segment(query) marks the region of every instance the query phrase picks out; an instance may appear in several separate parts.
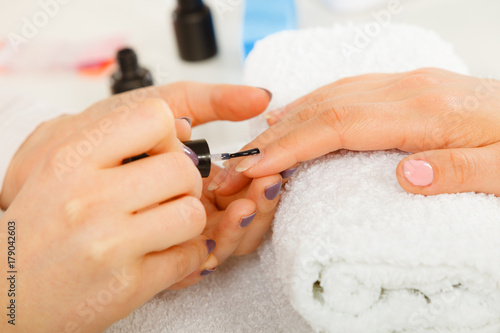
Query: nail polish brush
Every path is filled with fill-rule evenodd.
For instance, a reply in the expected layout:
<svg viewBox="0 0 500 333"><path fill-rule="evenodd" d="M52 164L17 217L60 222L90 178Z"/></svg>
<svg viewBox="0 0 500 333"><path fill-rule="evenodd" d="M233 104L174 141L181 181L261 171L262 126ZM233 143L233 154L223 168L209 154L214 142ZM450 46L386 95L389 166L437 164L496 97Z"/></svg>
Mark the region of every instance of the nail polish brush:
<svg viewBox="0 0 500 333"><path fill-rule="evenodd" d="M211 154L209 146L207 140L201 139L187 142L183 142L183 144L194 152L198 158L198 163L196 166L200 172L203 178L207 178L210 174L212 162L219 161L224 161L232 159L260 154L260 150L257 148L235 153L231 153ZM124 160L124 164L148 157L148 154L143 154L141 155Z"/></svg>

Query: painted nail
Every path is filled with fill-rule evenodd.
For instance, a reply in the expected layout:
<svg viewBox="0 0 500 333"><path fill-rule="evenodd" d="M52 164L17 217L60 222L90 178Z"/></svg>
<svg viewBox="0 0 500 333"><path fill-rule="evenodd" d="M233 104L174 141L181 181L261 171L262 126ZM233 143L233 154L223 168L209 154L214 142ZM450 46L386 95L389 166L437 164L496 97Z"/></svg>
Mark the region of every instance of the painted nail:
<svg viewBox="0 0 500 333"><path fill-rule="evenodd" d="M434 179L434 174L432 166L427 162L420 160L409 160L404 163L403 168L404 174L407 180L415 186L423 187L428 186L432 184Z"/></svg>
<svg viewBox="0 0 500 333"><path fill-rule="evenodd" d="M209 185L208 188L209 191L213 191L219 188L224 184L227 179L229 175L229 173L227 169L223 169L217 174Z"/></svg>
<svg viewBox="0 0 500 333"><path fill-rule="evenodd" d="M183 148L186 155L191 158L191 159L195 165L196 166L198 166L199 162L199 159L195 152L190 148L184 145L183 144Z"/></svg>
<svg viewBox="0 0 500 333"><path fill-rule="evenodd" d="M211 254L214 250L216 246L216 242L214 240L209 239L205 240L205 242L206 245L208 250L208 254Z"/></svg>
<svg viewBox="0 0 500 333"><path fill-rule="evenodd" d="M209 275L213 273L218 269L216 268L212 269L207 269L203 270L200 274L200 276L205 276Z"/></svg>
<svg viewBox="0 0 500 333"><path fill-rule="evenodd" d="M289 169L288 169L280 173L283 179L287 179L291 177L295 174L298 169L298 167L295 168Z"/></svg>
<svg viewBox="0 0 500 333"><path fill-rule="evenodd" d="M249 226L254 219L257 213L258 212L254 212L254 213L246 217L243 217L240 222L239 226L242 228L245 228Z"/></svg>
<svg viewBox="0 0 500 333"><path fill-rule="evenodd" d="M265 191L265 197L269 200L274 200L279 195L281 188L282 184L282 180L279 181L279 182L266 188Z"/></svg>
<svg viewBox="0 0 500 333"><path fill-rule="evenodd" d="M272 92L265 88L258 87L260 88L258 89L264 90L269 96L270 100L272 100L273 96Z"/></svg>
<svg viewBox="0 0 500 333"><path fill-rule="evenodd" d="M251 156L247 157L244 159L236 166L235 171L238 172L243 172L253 167L258 163L259 163L263 156L262 151L261 154Z"/></svg>
<svg viewBox="0 0 500 333"><path fill-rule="evenodd" d="M182 119L186 121L187 121L190 126L192 125L192 121L191 118L187 117L181 117L176 119Z"/></svg>

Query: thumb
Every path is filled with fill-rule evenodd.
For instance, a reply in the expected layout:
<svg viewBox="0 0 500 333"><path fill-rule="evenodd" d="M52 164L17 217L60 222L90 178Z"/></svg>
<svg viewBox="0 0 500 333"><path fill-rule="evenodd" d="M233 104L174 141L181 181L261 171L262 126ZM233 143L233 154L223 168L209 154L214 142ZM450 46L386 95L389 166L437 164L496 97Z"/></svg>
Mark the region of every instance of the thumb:
<svg viewBox="0 0 500 333"><path fill-rule="evenodd" d="M489 146L477 148L445 149L428 151L415 154L403 159L399 164L397 170L398 180L403 189L410 193L426 195L433 195L449 193L477 192L500 195L500 144L497 143Z"/></svg>

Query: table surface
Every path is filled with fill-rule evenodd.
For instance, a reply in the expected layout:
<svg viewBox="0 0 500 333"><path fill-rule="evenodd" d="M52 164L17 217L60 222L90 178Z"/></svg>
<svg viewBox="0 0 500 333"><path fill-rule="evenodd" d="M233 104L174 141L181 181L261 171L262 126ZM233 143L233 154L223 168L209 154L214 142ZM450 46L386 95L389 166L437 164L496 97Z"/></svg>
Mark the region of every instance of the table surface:
<svg viewBox="0 0 500 333"><path fill-rule="evenodd" d="M60 6L60 10L36 36L37 40L68 39L77 42L107 35L122 34L126 35L130 44L140 53L141 63L155 72L162 72L161 77L156 77L158 83L164 84L181 80L192 80L205 82L238 84L242 82L241 32L242 0L205 0L212 7L220 51L217 58L194 64L182 62L178 57L172 30L171 14L176 0L150 0L146 1L132 0L66 0L66 4ZM497 40L500 29L500 21L497 16L500 11L500 0L402 0L403 11L393 17L392 21L416 24L436 31L445 39L454 44L456 51L465 61L473 74L478 76L500 78L500 44ZM67 73L0 74L0 85L9 86L74 112L79 111L96 101L109 96L109 81L108 77L90 78ZM297 0L299 27L325 26L352 21L357 22L372 20L371 10L355 13L338 13L324 9L319 0ZM23 17L30 17L40 9L38 0L0 0L0 39L10 32L20 32ZM215 145L224 145L228 137L238 136L237 126L223 122L203 127L194 132L194 136L206 138ZM215 4L229 4L234 9L221 13Z"/></svg>

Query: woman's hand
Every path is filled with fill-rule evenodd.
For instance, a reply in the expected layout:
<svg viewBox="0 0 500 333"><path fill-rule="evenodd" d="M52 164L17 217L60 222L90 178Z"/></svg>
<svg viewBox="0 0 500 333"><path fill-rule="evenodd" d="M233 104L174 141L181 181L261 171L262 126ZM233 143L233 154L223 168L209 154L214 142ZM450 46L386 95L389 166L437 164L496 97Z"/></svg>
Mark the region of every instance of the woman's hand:
<svg viewBox="0 0 500 333"><path fill-rule="evenodd" d="M129 109L136 108L139 103L149 98L158 98L167 102L174 113L175 118L187 117L193 120L193 126L216 120L226 120L239 121L253 117L264 111L268 104L270 99L269 93L262 89L250 87L226 85L214 85L189 82L181 82L168 85L135 90L127 93L116 95L97 103L81 114L60 117L40 125L32 135L25 141L12 160L6 175L0 197L0 206L5 210L14 199L36 164L48 150L75 132L98 120L115 108ZM190 127L186 121L179 118L176 122L177 133L182 141L190 137ZM101 140L97 136L94 140Z"/></svg>
<svg viewBox="0 0 500 333"><path fill-rule="evenodd" d="M145 100L130 109L119 108L91 122L51 148L37 163L23 187L1 220L1 249L7 249L7 242L15 241L15 250L10 256L15 258L15 268L2 265L4 272L16 269L19 273L16 282L16 328L24 332L98 332L125 316L159 292L179 282L194 272L199 275L203 271L217 266L217 260L212 253L216 243L200 235L206 226L206 214L200 199L202 188L202 179L191 159L184 154L181 142L176 137L173 115L163 100ZM141 154L147 151L152 157L123 165L123 159ZM0 281L0 290L9 290L8 281L3 277ZM15 221L15 235L7 233L9 221ZM9 304L6 291L0 295L1 304ZM1 320L0 331L6 331L6 320ZM89 135L102 138L98 142L89 139Z"/></svg>
<svg viewBox="0 0 500 333"><path fill-rule="evenodd" d="M217 247L213 253L221 265L230 255L244 255L253 252L259 245L264 235L271 225L279 198L279 194L283 181L281 175L273 175L252 180L249 184L238 193L232 196L226 197L215 194L207 189L214 176L226 172L213 164L211 176L205 180L201 200L207 214L207 224L203 233L205 237L215 240ZM187 287L196 283L204 276L212 273L214 269L208 269L200 275L196 272L170 289L178 289Z"/></svg>
<svg viewBox="0 0 500 333"><path fill-rule="evenodd" d="M216 180L212 186L218 194L229 195L244 187L253 178L266 176L289 168L300 162L309 160L340 149L346 149L359 151L397 149L415 154L402 160L397 169L397 176L400 184L407 192L428 195L473 191L500 195L500 82L496 81L465 76L438 69L421 69L409 73L393 74L372 74L344 79L319 89L281 109L270 112L267 117L271 127L246 147L259 147L263 153L238 162L231 162L227 176Z"/></svg>

